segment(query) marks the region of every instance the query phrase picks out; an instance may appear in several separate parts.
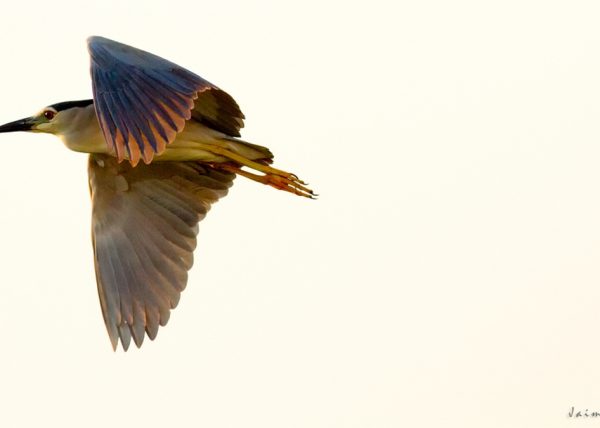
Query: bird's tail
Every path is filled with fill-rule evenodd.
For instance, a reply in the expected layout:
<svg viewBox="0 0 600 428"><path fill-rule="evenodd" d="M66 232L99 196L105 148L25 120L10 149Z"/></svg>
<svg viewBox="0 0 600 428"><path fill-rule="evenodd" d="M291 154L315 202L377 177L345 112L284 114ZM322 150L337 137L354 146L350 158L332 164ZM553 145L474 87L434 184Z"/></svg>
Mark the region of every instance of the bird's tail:
<svg viewBox="0 0 600 428"><path fill-rule="evenodd" d="M248 159L262 161L269 164L273 162L274 155L268 148L245 141L238 138L230 137L223 137L219 139L222 143L223 147Z"/></svg>

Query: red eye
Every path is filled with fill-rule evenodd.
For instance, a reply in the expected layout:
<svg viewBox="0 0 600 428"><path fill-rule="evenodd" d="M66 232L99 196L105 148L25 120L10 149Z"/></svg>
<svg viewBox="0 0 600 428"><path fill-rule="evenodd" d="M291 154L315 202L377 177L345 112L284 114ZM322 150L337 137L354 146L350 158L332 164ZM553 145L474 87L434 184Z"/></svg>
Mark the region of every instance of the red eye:
<svg viewBox="0 0 600 428"><path fill-rule="evenodd" d="M51 120L55 117L56 114L57 113L51 110L45 110L43 114L46 119Z"/></svg>

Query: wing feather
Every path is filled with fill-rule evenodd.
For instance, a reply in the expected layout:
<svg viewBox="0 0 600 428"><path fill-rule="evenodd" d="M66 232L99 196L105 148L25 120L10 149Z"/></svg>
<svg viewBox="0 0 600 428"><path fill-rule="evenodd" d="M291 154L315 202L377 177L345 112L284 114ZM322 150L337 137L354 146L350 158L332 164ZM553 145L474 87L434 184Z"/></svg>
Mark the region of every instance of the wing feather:
<svg viewBox="0 0 600 428"><path fill-rule="evenodd" d="M243 127L244 116L234 99L224 91L197 75L173 63L148 52L101 37L94 36L88 39L88 48L91 60L91 74L96 113L109 150L115 154L120 162L126 157L134 167L141 159L148 165L156 154L161 154L185 126L185 122L191 118L230 136L240 136L239 130Z"/></svg>
<svg viewBox="0 0 600 428"><path fill-rule="evenodd" d="M98 289L104 320L114 349L120 341L126 351L132 340L139 348L147 334L150 339L155 339L159 326L167 324L171 309L175 308L187 281L187 271L192 268L198 222L203 219L213 203L226 194L235 176L195 162L160 162L134 167L128 163L119 163L117 159L108 155L92 154L89 163L90 186L93 204L92 231Z"/></svg>

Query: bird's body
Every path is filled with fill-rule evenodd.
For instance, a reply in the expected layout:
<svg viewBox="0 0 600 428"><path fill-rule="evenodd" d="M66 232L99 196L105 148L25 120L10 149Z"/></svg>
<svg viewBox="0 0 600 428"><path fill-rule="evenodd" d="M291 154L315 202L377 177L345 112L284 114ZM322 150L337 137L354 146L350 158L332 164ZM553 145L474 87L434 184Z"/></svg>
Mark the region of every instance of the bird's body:
<svg viewBox="0 0 600 428"><path fill-rule="evenodd" d="M312 199L315 194L293 174L271 167L273 156L269 149L239 139L244 116L233 98L219 88L191 72L152 54L102 37L91 37L88 41L91 63L93 99L62 102L48 106L36 115L0 126L0 132L25 131L49 133L60 137L68 149L89 154L89 179L92 201L92 235L98 291L104 320L114 349L119 340L126 351L132 338L139 348L146 334L153 340L160 326L165 325L187 282L187 272L192 266L198 226L214 202L226 195L237 174L261 183Z"/></svg>
<svg viewBox="0 0 600 428"><path fill-rule="evenodd" d="M155 157L154 161L189 161L193 160L211 163L219 163L228 162L229 158L209 151L206 147L215 146L225 149L251 160L267 160L273 157L271 153L267 148L246 142L213 129L191 118L186 123L184 128L166 148L164 152ZM59 137L68 149L78 152L86 153L111 154L99 125L92 100L67 102L58 104L66 104L73 103L75 106L65 110L57 117L57 121L42 127L41 132L51 132ZM86 101L90 104L84 105ZM129 159L126 154L125 159Z"/></svg>

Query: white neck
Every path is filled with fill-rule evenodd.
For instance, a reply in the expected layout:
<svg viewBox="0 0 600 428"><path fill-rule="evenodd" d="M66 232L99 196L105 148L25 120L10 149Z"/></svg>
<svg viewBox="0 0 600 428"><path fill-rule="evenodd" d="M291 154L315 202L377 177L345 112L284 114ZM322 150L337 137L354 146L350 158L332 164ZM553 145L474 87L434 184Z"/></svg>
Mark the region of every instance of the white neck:
<svg viewBox="0 0 600 428"><path fill-rule="evenodd" d="M89 153L107 153L107 149L105 141L97 119L93 104L83 107L77 107L62 111L56 116L55 133L62 140L66 147L73 151Z"/></svg>

